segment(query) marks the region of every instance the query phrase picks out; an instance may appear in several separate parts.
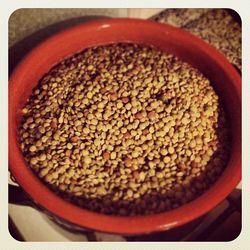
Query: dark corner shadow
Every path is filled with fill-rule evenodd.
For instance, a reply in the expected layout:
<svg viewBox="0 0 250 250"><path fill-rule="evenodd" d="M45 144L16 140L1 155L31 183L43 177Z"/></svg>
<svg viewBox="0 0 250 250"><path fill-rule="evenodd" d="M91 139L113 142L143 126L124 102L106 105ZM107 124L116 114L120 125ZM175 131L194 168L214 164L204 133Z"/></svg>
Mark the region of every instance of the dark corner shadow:
<svg viewBox="0 0 250 250"><path fill-rule="evenodd" d="M241 17L238 12L233 9L226 9L228 12L237 23L241 26L242 26L242 22Z"/></svg>
<svg viewBox="0 0 250 250"><path fill-rule="evenodd" d="M23 242L25 241L22 235L16 226L13 221L10 217L9 215L8 220L8 227L10 236L17 241Z"/></svg>
<svg viewBox="0 0 250 250"><path fill-rule="evenodd" d="M9 48L9 55L8 53L9 61L9 75L10 75L16 66L27 53L41 42L47 38L60 31L78 24L86 22L104 18L109 18L111 17L103 16L81 16L83 17L78 17L58 22L50 25L37 31L26 37Z"/></svg>

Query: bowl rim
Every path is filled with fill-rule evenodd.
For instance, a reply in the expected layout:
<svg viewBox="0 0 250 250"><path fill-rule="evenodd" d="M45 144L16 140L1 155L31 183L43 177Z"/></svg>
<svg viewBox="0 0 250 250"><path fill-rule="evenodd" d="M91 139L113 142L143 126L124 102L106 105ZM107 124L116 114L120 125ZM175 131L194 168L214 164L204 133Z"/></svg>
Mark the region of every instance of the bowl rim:
<svg viewBox="0 0 250 250"><path fill-rule="evenodd" d="M241 149L235 162L236 170L228 183L221 178L203 194L194 200L178 208L162 213L150 215L126 217L124 216L112 216L94 212L77 206L61 198L47 188L31 171L28 166L24 161L24 158L20 152L16 136L14 132L15 123L14 120L15 112L12 107L13 98L12 93L15 87L15 81L20 78L30 62L35 60L37 51L45 51L50 45L70 34L75 34L83 29L90 28L101 28L105 25L144 25L150 28L158 29L160 31L165 31L177 33L192 41L197 46L207 53L211 55L226 72L231 75L237 89L238 98L241 102L241 78L238 73L222 54L210 45L192 34L178 28L165 24L161 24L154 21L128 18L116 18L112 19L102 19L81 24L76 25L59 32L42 42L28 53L12 72L9 83L9 167L11 172L19 184L34 201L56 216L76 225L94 230L112 233L125 234L139 234L165 230L182 225L190 221L203 215L224 199L234 189L241 179Z"/></svg>

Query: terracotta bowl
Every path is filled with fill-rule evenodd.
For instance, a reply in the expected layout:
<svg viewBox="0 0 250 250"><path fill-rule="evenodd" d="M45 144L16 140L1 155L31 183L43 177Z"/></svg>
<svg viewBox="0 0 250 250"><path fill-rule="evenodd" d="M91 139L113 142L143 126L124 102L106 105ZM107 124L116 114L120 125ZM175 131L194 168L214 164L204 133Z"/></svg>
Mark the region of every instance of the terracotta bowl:
<svg viewBox="0 0 250 250"><path fill-rule="evenodd" d="M193 220L208 212L224 199L234 189L241 179L241 78L232 65L215 49L200 39L180 29L166 25L144 20L130 19L104 19L79 25L59 33L46 40L30 52L16 68L11 77L9 87L9 166L11 172L19 184L34 201L54 215L68 222L81 227L101 231L122 234L138 234L170 229L184 224ZM18 127L21 115L21 109L39 80L53 66L66 57L89 47L120 42L130 42L154 46L159 49L173 54L197 68L210 79L219 95L228 115L230 124L232 145L230 159L224 172L214 185L202 195L193 201L174 210L153 215L128 217L104 215L86 210L64 200L48 189L31 170L25 161L19 146Z"/></svg>

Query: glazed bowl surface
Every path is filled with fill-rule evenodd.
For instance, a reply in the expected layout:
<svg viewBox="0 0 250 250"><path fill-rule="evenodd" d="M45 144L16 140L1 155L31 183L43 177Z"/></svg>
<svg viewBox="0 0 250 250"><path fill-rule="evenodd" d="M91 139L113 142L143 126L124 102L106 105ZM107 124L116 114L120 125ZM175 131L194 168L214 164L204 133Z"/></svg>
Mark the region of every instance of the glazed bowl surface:
<svg viewBox="0 0 250 250"><path fill-rule="evenodd" d="M234 189L241 179L241 77L225 57L207 43L185 31L165 24L160 24L155 22L136 19L103 19L96 21L92 21L72 27L54 35L37 46L24 58L11 75L9 86L9 169L19 184L31 198L35 202L52 214L68 222L81 227L99 231L123 234L141 234L170 229L187 223L205 214L223 200ZM127 42L153 46L165 52L174 54L184 61L189 63L200 70L204 75L210 79L223 104L227 114L231 131L231 147L230 158L226 168L218 180L202 195L193 201L180 207L167 212L151 215L126 217L120 216L112 216L96 213L79 207L61 198L44 185L28 166L21 152L18 133L18 127L21 117L21 110L36 84L52 67L65 58L89 47L122 42Z"/></svg>

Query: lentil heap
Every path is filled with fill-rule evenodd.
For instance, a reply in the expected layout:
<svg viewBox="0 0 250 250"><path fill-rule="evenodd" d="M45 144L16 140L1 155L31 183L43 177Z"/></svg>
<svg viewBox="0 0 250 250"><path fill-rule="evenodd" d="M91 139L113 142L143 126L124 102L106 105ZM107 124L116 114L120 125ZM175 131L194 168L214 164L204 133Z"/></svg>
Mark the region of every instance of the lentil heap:
<svg viewBox="0 0 250 250"><path fill-rule="evenodd" d="M208 79L196 69L172 55L167 54L150 47L126 43L89 48L62 61L48 72L40 81L23 109L23 117L20 127L21 148L26 160L35 173L56 192L65 198L81 206L101 213L121 215L152 214L173 209L192 200L201 194L218 178L227 162L229 147L225 115L220 105L219 100Z"/></svg>

